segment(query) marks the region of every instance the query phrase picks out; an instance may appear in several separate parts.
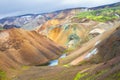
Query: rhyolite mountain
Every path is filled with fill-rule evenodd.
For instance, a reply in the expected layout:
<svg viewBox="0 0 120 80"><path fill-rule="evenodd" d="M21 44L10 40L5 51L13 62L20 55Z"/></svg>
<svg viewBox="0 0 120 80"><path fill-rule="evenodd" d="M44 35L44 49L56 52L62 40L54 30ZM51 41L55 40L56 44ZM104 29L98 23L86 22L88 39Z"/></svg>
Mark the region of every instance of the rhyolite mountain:
<svg viewBox="0 0 120 80"><path fill-rule="evenodd" d="M103 33L84 44L76 50L71 52L64 58L59 59L59 65L57 66L49 67L51 66L37 67L32 67L25 70L13 79L14 80L51 80L120 80L120 43L120 23L118 23L112 28Z"/></svg>
<svg viewBox="0 0 120 80"><path fill-rule="evenodd" d="M74 10L66 14L67 13L61 13L59 14L54 18L47 21L38 27L37 27L36 31L46 36L51 39L57 43L69 48L74 48L88 41L94 37L95 37L100 34L101 34L114 26L120 22L120 7L119 3L112 4L113 6L113 8L110 4L111 7L106 7L110 5L101 6L101 9L100 9L96 7L96 9L92 8L91 9L89 8L83 11L82 10L80 11Z"/></svg>

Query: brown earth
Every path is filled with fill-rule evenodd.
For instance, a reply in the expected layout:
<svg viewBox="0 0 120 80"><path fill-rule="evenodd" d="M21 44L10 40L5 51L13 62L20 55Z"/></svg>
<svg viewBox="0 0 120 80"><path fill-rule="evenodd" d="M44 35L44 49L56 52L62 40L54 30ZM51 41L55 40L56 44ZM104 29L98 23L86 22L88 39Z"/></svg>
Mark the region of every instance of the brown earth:
<svg viewBox="0 0 120 80"><path fill-rule="evenodd" d="M39 34L35 31L26 31L22 29L14 29L16 28L12 29L6 30L0 32L0 69L7 71L10 68L16 68L14 69L21 67L19 66L28 65L41 65L46 63L50 61L51 60L58 58L62 53L64 50L64 48L58 45L57 45L52 41L44 36Z"/></svg>
<svg viewBox="0 0 120 80"><path fill-rule="evenodd" d="M87 65L86 66L82 66L72 67L56 66L51 66L53 67L47 66L40 67L42 66L36 67L32 67L24 71L20 74L17 74L19 75L15 78L13 79L16 80L74 80L74 78L78 71L80 71L91 66Z"/></svg>

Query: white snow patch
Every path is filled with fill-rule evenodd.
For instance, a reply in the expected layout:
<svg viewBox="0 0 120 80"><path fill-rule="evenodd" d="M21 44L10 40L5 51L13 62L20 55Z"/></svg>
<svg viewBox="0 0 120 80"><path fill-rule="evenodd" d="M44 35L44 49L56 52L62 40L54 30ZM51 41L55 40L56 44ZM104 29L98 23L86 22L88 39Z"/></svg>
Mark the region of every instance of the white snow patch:
<svg viewBox="0 0 120 80"><path fill-rule="evenodd" d="M96 47L95 49L94 49L85 56L85 58L88 58L96 54L97 54L98 50Z"/></svg>
<svg viewBox="0 0 120 80"><path fill-rule="evenodd" d="M100 40L96 42L95 45L96 46L102 41Z"/></svg>

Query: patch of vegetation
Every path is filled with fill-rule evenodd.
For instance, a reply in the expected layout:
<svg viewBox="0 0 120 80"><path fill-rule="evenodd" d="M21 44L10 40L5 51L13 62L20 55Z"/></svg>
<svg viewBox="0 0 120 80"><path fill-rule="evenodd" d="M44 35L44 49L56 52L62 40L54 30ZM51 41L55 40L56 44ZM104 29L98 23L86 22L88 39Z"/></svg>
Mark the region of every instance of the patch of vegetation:
<svg viewBox="0 0 120 80"><path fill-rule="evenodd" d="M0 26L0 30L3 30L2 26L1 28Z"/></svg>
<svg viewBox="0 0 120 80"><path fill-rule="evenodd" d="M22 69L25 70L29 69L31 67L29 66L22 66Z"/></svg>
<svg viewBox="0 0 120 80"><path fill-rule="evenodd" d="M77 41L81 40L80 39L78 35L76 34L73 34L69 35L68 39L69 41L75 39Z"/></svg>
<svg viewBox="0 0 120 80"><path fill-rule="evenodd" d="M79 72L74 79L75 80L97 80L100 76L105 74L108 70L107 68L106 70L102 70L98 72L94 73L93 74L89 72L88 74L87 72L81 73Z"/></svg>
<svg viewBox="0 0 120 80"><path fill-rule="evenodd" d="M69 28L69 24L65 24L63 27L65 31L66 29L66 32Z"/></svg>
<svg viewBox="0 0 120 80"><path fill-rule="evenodd" d="M79 73L81 72L77 73L76 78L75 76L74 80L79 80L83 77L87 75L87 73Z"/></svg>
<svg viewBox="0 0 120 80"><path fill-rule="evenodd" d="M67 64L66 64L62 66L65 66L63 67L69 68L71 66Z"/></svg>
<svg viewBox="0 0 120 80"><path fill-rule="evenodd" d="M68 37L67 46L75 48L78 46L76 45L80 43L80 38L77 34L73 33L74 34L70 34Z"/></svg>
<svg viewBox="0 0 120 80"><path fill-rule="evenodd" d="M68 54L76 49L75 47L71 47L69 48L68 48L61 53L65 54Z"/></svg>
<svg viewBox="0 0 120 80"><path fill-rule="evenodd" d="M120 7L114 7L112 8L107 8L96 10L90 11L79 13L76 17L81 19L85 18L96 21L103 22L109 21L120 18Z"/></svg>
<svg viewBox="0 0 120 80"><path fill-rule="evenodd" d="M120 80L120 72L119 71L115 73L108 76L105 80Z"/></svg>
<svg viewBox="0 0 120 80"><path fill-rule="evenodd" d="M7 80L6 72L2 71L1 69L0 71L0 80Z"/></svg>
<svg viewBox="0 0 120 80"><path fill-rule="evenodd" d="M98 72L95 73L97 74L92 74L86 78L88 79L86 80L97 80L100 76L105 74L108 70L106 69L107 70L102 70Z"/></svg>

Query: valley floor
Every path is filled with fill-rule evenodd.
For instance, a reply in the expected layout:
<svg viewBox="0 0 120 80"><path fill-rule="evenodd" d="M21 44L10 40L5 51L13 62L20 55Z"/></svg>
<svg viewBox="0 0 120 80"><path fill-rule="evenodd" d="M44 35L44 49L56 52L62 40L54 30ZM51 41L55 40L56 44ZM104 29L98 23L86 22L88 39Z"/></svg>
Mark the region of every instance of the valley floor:
<svg viewBox="0 0 120 80"><path fill-rule="evenodd" d="M74 67L60 66L42 66L38 67L40 66L36 67L32 67L26 70L19 74L18 73L18 77L17 77L12 80L74 80L75 77L78 72L86 68L86 67L90 67L88 65L86 66L78 66Z"/></svg>

